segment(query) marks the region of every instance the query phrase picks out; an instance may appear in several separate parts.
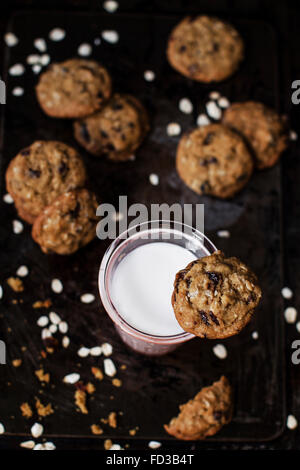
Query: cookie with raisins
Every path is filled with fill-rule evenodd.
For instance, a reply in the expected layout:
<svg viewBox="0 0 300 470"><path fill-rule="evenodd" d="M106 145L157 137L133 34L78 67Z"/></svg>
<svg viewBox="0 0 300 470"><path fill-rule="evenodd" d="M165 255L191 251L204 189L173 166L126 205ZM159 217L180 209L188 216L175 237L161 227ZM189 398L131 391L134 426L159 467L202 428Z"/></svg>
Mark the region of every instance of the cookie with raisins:
<svg viewBox="0 0 300 470"><path fill-rule="evenodd" d="M247 140L254 153L256 167L260 170L275 165L283 151L287 148L288 142L287 122L285 118L281 117L276 111L259 102L249 101L248 102L236 103L232 104L225 112L223 118L223 123L236 130L242 134Z"/></svg>
<svg viewBox="0 0 300 470"><path fill-rule="evenodd" d="M231 25L215 17L203 16L198 16L194 17L186 17L174 28L169 37L167 49L167 57L169 62L172 67L185 76L191 79L207 83L215 81L222 81L234 73L237 69L244 55L244 47L242 38L236 29Z"/></svg>
<svg viewBox="0 0 300 470"><path fill-rule="evenodd" d="M84 164L80 156L77 151L68 145L61 142L53 141L36 141L27 148L23 149L18 154L10 163L6 172L6 184L7 190L12 197L20 217L29 223L33 223L35 219L44 208L55 200L63 192L82 187L84 186L86 179L86 172Z"/></svg>
<svg viewBox="0 0 300 470"><path fill-rule="evenodd" d="M70 59L60 63L54 63L42 74L36 87L36 95L39 103L44 112L51 117L62 118L78 118L86 116L97 111L102 107L104 102L110 98L112 85L110 76L105 67L95 61L82 59Z"/></svg>
<svg viewBox="0 0 300 470"><path fill-rule="evenodd" d="M62 255L68 255L73 253L90 242L96 235L96 226L99 219L96 215L98 205L95 194L85 189L79 189L67 192L61 195L50 205L43 210L35 221L32 228L32 237L40 246L44 253L56 253Z"/></svg>
<svg viewBox="0 0 300 470"><path fill-rule="evenodd" d="M146 110L138 99L132 96L123 94L115 94L112 98L101 111L78 121L74 122L74 135L77 141L90 153L96 156L107 156L109 159L122 161L130 159L135 151L140 145L149 129L149 124Z"/></svg>
<svg viewBox="0 0 300 470"><path fill-rule="evenodd" d="M195 129L191 132L184 135L180 141L177 150L176 165L178 173L187 186L200 195L204 194L222 198L228 198L232 197L246 185L253 171L253 160L250 152L242 137L226 126L219 124L212 124L207 126Z"/></svg>
<svg viewBox="0 0 300 470"><path fill-rule="evenodd" d="M261 299L261 290L255 275L248 267L235 257L226 258L221 251L217 251L211 255L204 257L192 262L184 269L178 272L175 279L172 300L173 309L178 322L184 330L200 337L209 339L226 338L239 333L247 324L250 320Z"/></svg>

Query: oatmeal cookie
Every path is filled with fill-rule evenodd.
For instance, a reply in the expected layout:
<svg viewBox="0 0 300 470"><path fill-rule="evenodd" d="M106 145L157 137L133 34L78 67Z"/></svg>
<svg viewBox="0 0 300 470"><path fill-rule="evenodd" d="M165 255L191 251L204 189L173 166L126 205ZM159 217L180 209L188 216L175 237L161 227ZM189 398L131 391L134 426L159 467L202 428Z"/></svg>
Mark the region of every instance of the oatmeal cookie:
<svg viewBox="0 0 300 470"><path fill-rule="evenodd" d="M165 430L171 435L182 440L200 440L217 433L222 427L230 422L232 417L232 392L231 387L226 377L222 376L219 381L214 382L213 384L200 390L200 391L195 397L179 407L180 411L179 415L171 420L169 424L164 426Z"/></svg>
<svg viewBox="0 0 300 470"><path fill-rule="evenodd" d="M234 73L238 67L243 57L244 51L244 47L243 42L238 32L233 26L214 17L202 16L188 17L184 19L173 29L168 40L167 55L170 65L179 72L185 76L194 80L203 82L222 81Z"/></svg>
<svg viewBox="0 0 300 470"><path fill-rule="evenodd" d="M36 90L37 98L41 107L46 114L52 117L63 118L81 118L99 110L103 104L111 96L111 79L109 73L103 66L96 62L91 60L77 59L70 59L64 62L52 64L45 72L41 74Z"/></svg>
<svg viewBox="0 0 300 470"><path fill-rule="evenodd" d="M107 155L111 160L128 160L141 143L149 129L148 119L146 111L142 104L133 96L122 94L115 94L107 104L100 112L77 121L74 124L74 134L77 141L90 153L97 156Z"/></svg>
<svg viewBox="0 0 300 470"><path fill-rule="evenodd" d="M186 331L203 338L215 339L220 338L226 338L239 333L249 322L261 298L261 291L256 276L248 267L235 257L226 258L221 251L217 251L211 255L201 258L192 262L184 269L178 272L175 279L172 300L172 304L176 318L182 328Z"/></svg>
<svg viewBox="0 0 300 470"><path fill-rule="evenodd" d="M96 211L98 204L94 194L85 189L80 189L67 192L58 197L53 203L44 209L35 221L32 230L32 237L40 246L44 253L55 253L63 255L72 254L80 248L90 242L96 235L96 228L97 222Z"/></svg>
<svg viewBox="0 0 300 470"><path fill-rule="evenodd" d="M35 219L43 209L45 207L53 202L63 192L82 187L85 183L86 179L86 174L85 167L81 158L75 149L63 143L55 141L36 141L27 148L23 149L19 153L10 163L6 172L6 183L7 191L11 194L20 217L29 223L33 223Z"/></svg>
<svg viewBox="0 0 300 470"><path fill-rule="evenodd" d="M187 186L200 195L205 194L215 196L221 198L229 198L233 196L245 186L251 175L253 170L253 161L250 153L242 138L235 132L223 125L219 124L213 124L200 128L198 128L189 133L185 134L180 140L177 151L176 165L178 173Z"/></svg>
<svg viewBox="0 0 300 470"><path fill-rule="evenodd" d="M227 125L241 133L247 140L255 155L255 161L257 168L262 169L273 166L278 160L282 152L286 149L288 142L287 124L286 120L278 115L276 111L259 102L250 101L241 103L235 103L226 110L223 117L223 122Z"/></svg>

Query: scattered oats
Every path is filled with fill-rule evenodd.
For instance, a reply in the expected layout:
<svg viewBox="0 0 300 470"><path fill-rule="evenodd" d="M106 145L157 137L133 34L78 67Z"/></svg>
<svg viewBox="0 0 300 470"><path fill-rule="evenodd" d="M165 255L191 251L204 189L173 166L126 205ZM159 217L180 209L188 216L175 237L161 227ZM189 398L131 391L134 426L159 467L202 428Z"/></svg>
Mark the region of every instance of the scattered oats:
<svg viewBox="0 0 300 470"><path fill-rule="evenodd" d="M80 299L81 299L81 302L86 303L86 304L91 303L95 300L95 296L93 294L87 293L85 294L83 294Z"/></svg>
<svg viewBox="0 0 300 470"><path fill-rule="evenodd" d="M58 279L53 279L51 283L51 288L53 291L54 292L58 294L62 292L63 290L63 286L62 282Z"/></svg>
<svg viewBox="0 0 300 470"><path fill-rule="evenodd" d="M34 446L33 450L38 451L36 450L46 451L51 450L55 450L56 448L56 447L53 442L47 442L43 443L39 443Z"/></svg>
<svg viewBox="0 0 300 470"><path fill-rule="evenodd" d="M257 340L259 336L258 332L257 331L253 331L255 332L252 332L252 338L255 340Z"/></svg>
<svg viewBox="0 0 300 470"><path fill-rule="evenodd" d="M3 295L3 289L1 285L0 286L0 299L2 299Z"/></svg>
<svg viewBox="0 0 300 470"><path fill-rule="evenodd" d="M3 434L5 431L4 425L1 423L0 424L0 434Z"/></svg>
<svg viewBox="0 0 300 470"><path fill-rule="evenodd" d="M40 60L40 64L44 65L42 66L47 66L50 62L50 56L47 54L43 54L42 56L41 54Z"/></svg>
<svg viewBox="0 0 300 470"><path fill-rule="evenodd" d="M115 376L116 372L116 368L112 360L108 358L109 359L104 359L104 371L106 375L111 377Z"/></svg>
<svg viewBox="0 0 300 470"><path fill-rule="evenodd" d="M155 80L155 75L154 71L150 70L146 70L145 72L144 70L144 79L149 82L151 82Z"/></svg>
<svg viewBox="0 0 300 470"><path fill-rule="evenodd" d="M38 64L40 61L40 56L36 54L32 54L27 57L26 62L30 65Z"/></svg>
<svg viewBox="0 0 300 470"><path fill-rule="evenodd" d="M119 35L116 31L112 30L106 30L102 32L102 38L109 43L114 44L118 42L119 40Z"/></svg>
<svg viewBox="0 0 300 470"><path fill-rule="evenodd" d="M219 92L217 91L212 91L211 93L210 91L209 98L213 100L218 100L221 96Z"/></svg>
<svg viewBox="0 0 300 470"><path fill-rule="evenodd" d="M85 347L82 347L79 349L77 354L81 357L87 357L90 353L90 349L89 349Z"/></svg>
<svg viewBox="0 0 300 470"><path fill-rule="evenodd" d="M229 107L230 105L230 104L229 100L225 97L221 97L217 102L220 107L224 109Z"/></svg>
<svg viewBox="0 0 300 470"><path fill-rule="evenodd" d="M36 74L37 74L41 71L42 67L41 65L37 64L36 64L32 66L32 71Z"/></svg>
<svg viewBox="0 0 300 470"><path fill-rule="evenodd" d="M24 74L25 70L24 66L23 65L18 63L9 68L9 74L13 76L20 76Z"/></svg>
<svg viewBox="0 0 300 470"><path fill-rule="evenodd" d="M21 265L16 272L17 275L21 277L26 277L28 275L29 271L27 267L28 266L22 265Z"/></svg>
<svg viewBox="0 0 300 470"><path fill-rule="evenodd" d="M37 325L42 328L47 326L49 322L49 320L47 316L44 315L40 317L37 321Z"/></svg>
<svg viewBox="0 0 300 470"><path fill-rule="evenodd" d="M9 32L4 35L4 39L7 46L12 47L16 45L19 41L15 34L10 32Z"/></svg>
<svg viewBox="0 0 300 470"><path fill-rule="evenodd" d="M14 89L13 87L12 94L12 95L18 97L23 95L24 93L24 89L21 87L15 87Z"/></svg>
<svg viewBox="0 0 300 470"><path fill-rule="evenodd" d="M45 52L47 49L46 41L42 38L36 38L33 43L35 48L39 50L41 52Z"/></svg>
<svg viewBox="0 0 300 470"><path fill-rule="evenodd" d="M289 134L289 137L291 141L295 141L299 138L298 137L297 133L293 130L291 130Z"/></svg>
<svg viewBox="0 0 300 470"><path fill-rule="evenodd" d="M292 307L287 307L284 312L285 319L287 323L295 323L297 318L297 312L296 308Z"/></svg>
<svg viewBox="0 0 300 470"><path fill-rule="evenodd" d="M64 336L62 340L62 344L64 348L68 348L69 344L70 344L70 340L68 336Z"/></svg>
<svg viewBox="0 0 300 470"><path fill-rule="evenodd" d="M58 326L60 332L63 334L67 333L68 329L68 325L67 322L63 321L64 322L60 322Z"/></svg>
<svg viewBox="0 0 300 470"><path fill-rule="evenodd" d="M103 431L99 425L94 424L90 426L92 433L96 435L100 435L103 434Z"/></svg>
<svg viewBox="0 0 300 470"><path fill-rule="evenodd" d="M289 299L292 298L293 294L292 290L290 288L286 287L284 287L281 291L282 295L285 299Z"/></svg>
<svg viewBox="0 0 300 470"><path fill-rule="evenodd" d="M206 105L206 109L208 116L214 119L214 120L218 120L220 119L222 115L222 111L221 110L216 104L214 101L209 101Z"/></svg>
<svg viewBox="0 0 300 470"><path fill-rule="evenodd" d="M87 43L82 43L78 48L78 54L81 56L86 57L91 55L92 51L92 47L91 45Z"/></svg>
<svg viewBox="0 0 300 470"><path fill-rule="evenodd" d="M13 223L13 231L15 234L19 234L23 232L24 227L22 223L18 220L13 220L12 225Z"/></svg>
<svg viewBox="0 0 300 470"><path fill-rule="evenodd" d="M6 193L3 197L3 201L8 204L12 204L14 201L12 197L9 193Z"/></svg>
<svg viewBox="0 0 300 470"><path fill-rule="evenodd" d="M221 238L229 238L230 236L230 232L227 230L219 230L217 233L217 235Z"/></svg>
<svg viewBox="0 0 300 470"><path fill-rule="evenodd" d="M159 176L157 174L153 173L149 175L149 180L152 185L157 186L159 183Z"/></svg>
<svg viewBox="0 0 300 470"><path fill-rule="evenodd" d="M95 346L90 349L90 352L91 356L100 356L102 353L102 348L99 346Z"/></svg>
<svg viewBox="0 0 300 470"><path fill-rule="evenodd" d="M197 125L200 126L206 126L210 124L210 121L206 114L203 114L203 113L199 115L197 119Z"/></svg>
<svg viewBox="0 0 300 470"><path fill-rule="evenodd" d="M287 425L288 429L293 430L297 428L298 424L298 422L294 415L288 415L287 420Z"/></svg>
<svg viewBox="0 0 300 470"><path fill-rule="evenodd" d="M51 324L49 328L49 331L52 333L50 334L55 334L57 331L57 325L53 324Z"/></svg>
<svg viewBox="0 0 300 470"><path fill-rule="evenodd" d="M44 429L42 425L41 424L36 422L31 428L31 433L34 438L37 438L41 436L43 432Z"/></svg>
<svg viewBox="0 0 300 470"><path fill-rule="evenodd" d="M42 339L50 338L52 336L50 330L48 328L44 328L42 331L41 335Z"/></svg>
<svg viewBox="0 0 300 470"><path fill-rule="evenodd" d="M102 351L104 355L105 356L109 356L111 355L113 351L113 346L112 348L111 344L107 343L103 343L101 347L102 347Z"/></svg>
<svg viewBox="0 0 300 470"><path fill-rule="evenodd" d="M179 102L179 110L184 113L187 114L191 114L193 110L193 105L191 101L187 98L181 98Z"/></svg>
<svg viewBox="0 0 300 470"><path fill-rule="evenodd" d="M220 344L218 344L214 346L213 349L214 354L220 359L225 359L227 356L227 351L224 345Z"/></svg>
<svg viewBox="0 0 300 470"><path fill-rule="evenodd" d="M35 442L32 440L27 440L29 441L25 441L20 443L20 447L28 449L33 449L35 445Z"/></svg>
<svg viewBox="0 0 300 470"><path fill-rule="evenodd" d="M113 444L110 448L109 450L123 450L121 446L118 444Z"/></svg>
<svg viewBox="0 0 300 470"><path fill-rule="evenodd" d="M152 449L156 449L160 448L162 444L160 442L156 441L151 441L148 443L148 447Z"/></svg>
<svg viewBox="0 0 300 470"><path fill-rule="evenodd" d="M118 8L118 2L114 0L108 0L103 3L103 7L106 11L110 13L114 13Z"/></svg>
<svg viewBox="0 0 300 470"><path fill-rule="evenodd" d="M180 134L181 132L181 126L177 123L173 122L168 124L166 129L167 133L167 135L172 136L176 136Z"/></svg>
<svg viewBox="0 0 300 470"><path fill-rule="evenodd" d="M61 319L58 314L54 312L50 312L49 315L50 320L54 325L58 325L61 321Z"/></svg>
<svg viewBox="0 0 300 470"><path fill-rule="evenodd" d="M81 376L77 373L73 373L66 375L63 380L65 383L70 384L74 384L79 381L80 377Z"/></svg>
<svg viewBox="0 0 300 470"><path fill-rule="evenodd" d="M49 34L49 38L53 41L60 41L64 39L66 35L66 33L63 29L59 28L55 28L51 30Z"/></svg>

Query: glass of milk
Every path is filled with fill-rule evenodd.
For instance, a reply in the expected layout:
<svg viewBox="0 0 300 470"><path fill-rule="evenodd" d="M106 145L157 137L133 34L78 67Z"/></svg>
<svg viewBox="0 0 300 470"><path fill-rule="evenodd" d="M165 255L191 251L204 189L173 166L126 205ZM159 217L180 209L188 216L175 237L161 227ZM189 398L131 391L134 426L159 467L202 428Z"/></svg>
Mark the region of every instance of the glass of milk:
<svg viewBox="0 0 300 470"><path fill-rule="evenodd" d="M156 356L168 353L184 342L191 339L195 336L186 332L182 329L177 321L171 305L171 298L176 273L187 266L191 261L213 253L216 249L212 242L202 233L183 223L172 221L148 221L131 228L115 239L106 252L102 260L99 272L99 288L101 300L106 311L113 321L118 332L123 341L131 348L140 353Z"/></svg>

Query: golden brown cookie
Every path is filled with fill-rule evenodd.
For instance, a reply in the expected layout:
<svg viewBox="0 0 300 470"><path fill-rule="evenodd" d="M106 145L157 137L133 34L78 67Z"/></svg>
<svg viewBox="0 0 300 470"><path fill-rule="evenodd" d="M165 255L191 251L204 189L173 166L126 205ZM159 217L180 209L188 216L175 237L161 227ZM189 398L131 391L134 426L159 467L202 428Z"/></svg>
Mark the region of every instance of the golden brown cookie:
<svg viewBox="0 0 300 470"><path fill-rule="evenodd" d="M98 220L96 216L96 212L98 205L96 198L94 194L85 189L80 189L67 192L58 197L53 203L44 209L35 221L32 228L32 237L40 246L44 253L55 253L63 255L72 254L80 248L90 242L96 235L96 227Z"/></svg>
<svg viewBox="0 0 300 470"><path fill-rule="evenodd" d="M123 94L115 94L112 98L100 112L77 121L74 124L74 134L77 141L89 152L94 155L99 156L107 155L111 160L128 160L141 143L149 129L147 113L145 109L138 99L132 96Z"/></svg>
<svg viewBox="0 0 300 470"><path fill-rule="evenodd" d="M202 16L195 17L187 17L180 22L173 30L170 35L168 42L167 53L168 60L172 67L185 76L194 80L204 82L221 81L233 74L238 67L243 57L244 49L243 42L238 32L233 26L214 17Z"/></svg>
<svg viewBox="0 0 300 470"><path fill-rule="evenodd" d="M77 59L70 59L64 62L53 64L41 75L36 90L36 94L40 105L44 112L50 116L60 118L78 118L86 116L99 110L103 104L111 96L111 79L109 73L103 66L96 62L91 60Z"/></svg>
<svg viewBox="0 0 300 470"><path fill-rule="evenodd" d="M221 251L217 251L211 255L201 258L192 262L184 269L178 272L175 279L172 300L172 304L176 318L183 329L197 336L210 339L225 338L239 333L249 322L261 298L261 291L256 276L248 267L235 257L226 258Z"/></svg>
<svg viewBox="0 0 300 470"><path fill-rule="evenodd" d="M82 187L85 183L86 179L86 171L82 160L76 150L69 146L61 142L53 141L36 141L27 148L23 149L10 163L6 172L6 182L7 190L13 198L18 212L21 218L32 224L43 208L53 202L63 192Z"/></svg>
<svg viewBox="0 0 300 470"><path fill-rule="evenodd" d="M222 376L219 381L214 382L211 386L203 388L195 397L179 407L180 411L179 415L171 420L169 424L164 426L165 430L170 434L178 439L185 440L200 440L217 433L222 427L230 422L232 417L232 392L231 387L226 377Z"/></svg>
<svg viewBox="0 0 300 470"><path fill-rule="evenodd" d="M241 103L235 103L225 111L223 118L223 122L227 125L241 133L247 140L255 155L257 168L262 169L273 166L278 160L282 152L286 149L288 142L287 125L286 120L279 116L276 111L259 102L249 101Z"/></svg>
<svg viewBox="0 0 300 470"><path fill-rule="evenodd" d="M235 132L223 125L219 124L213 124L196 129L182 137L179 143L177 151L176 165L178 173L187 186L197 193L211 195L221 198L230 198L244 187L251 175L253 170L253 163L251 155L247 147L242 138Z"/></svg>

